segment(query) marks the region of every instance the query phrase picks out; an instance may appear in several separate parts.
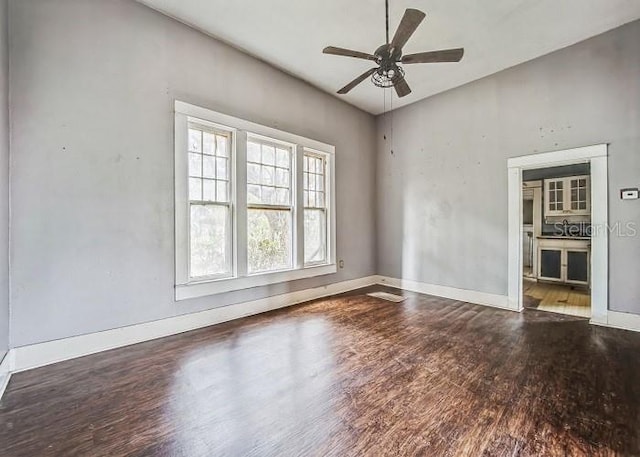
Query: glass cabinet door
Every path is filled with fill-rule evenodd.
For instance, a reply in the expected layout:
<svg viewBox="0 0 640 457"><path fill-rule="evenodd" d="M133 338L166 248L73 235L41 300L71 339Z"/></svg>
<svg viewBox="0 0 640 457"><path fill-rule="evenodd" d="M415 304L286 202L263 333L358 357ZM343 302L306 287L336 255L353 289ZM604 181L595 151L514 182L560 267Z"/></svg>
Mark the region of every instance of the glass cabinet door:
<svg viewBox="0 0 640 457"><path fill-rule="evenodd" d="M589 187L589 176L581 176L577 177L569 178L570 193L569 195L570 199L569 203L571 212L577 214L586 213L590 210Z"/></svg>
<svg viewBox="0 0 640 457"><path fill-rule="evenodd" d="M564 179L558 179L554 180L546 180L546 215L562 215L565 209L566 209L564 204L565 196Z"/></svg>

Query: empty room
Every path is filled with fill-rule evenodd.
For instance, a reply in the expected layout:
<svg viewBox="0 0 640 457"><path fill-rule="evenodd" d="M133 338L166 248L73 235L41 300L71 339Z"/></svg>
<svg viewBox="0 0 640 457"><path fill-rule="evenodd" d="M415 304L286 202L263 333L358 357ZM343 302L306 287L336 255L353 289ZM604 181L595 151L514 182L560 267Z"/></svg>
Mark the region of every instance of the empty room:
<svg viewBox="0 0 640 457"><path fill-rule="evenodd" d="M507 0L484 2L457 0L0 0L0 456L75 456L640 456L640 0Z"/></svg>

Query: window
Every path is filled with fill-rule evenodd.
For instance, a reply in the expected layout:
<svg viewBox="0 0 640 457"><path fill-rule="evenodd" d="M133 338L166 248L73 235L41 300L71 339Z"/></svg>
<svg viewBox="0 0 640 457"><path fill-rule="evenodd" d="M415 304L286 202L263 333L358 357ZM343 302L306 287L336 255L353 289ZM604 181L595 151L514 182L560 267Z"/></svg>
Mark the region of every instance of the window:
<svg viewBox="0 0 640 457"><path fill-rule="evenodd" d="M250 138L247 142L247 192L248 270L249 274L267 271L290 269L292 265L293 215L291 169L292 148L286 145Z"/></svg>
<svg viewBox="0 0 640 457"><path fill-rule="evenodd" d="M232 267L231 250L231 215L229 159L230 132L217 130L195 122L188 122L188 189L189 199L190 243L189 247L190 253L189 276L193 278L200 278L230 275Z"/></svg>
<svg viewBox="0 0 640 457"><path fill-rule="evenodd" d="M179 300L327 274L336 272L334 195L334 148L330 145L177 101L175 105L175 147L176 299Z"/></svg>
<svg viewBox="0 0 640 457"><path fill-rule="evenodd" d="M326 261L327 235L326 196L326 160L325 155L305 152L303 162L303 193L304 215L304 264L322 263Z"/></svg>

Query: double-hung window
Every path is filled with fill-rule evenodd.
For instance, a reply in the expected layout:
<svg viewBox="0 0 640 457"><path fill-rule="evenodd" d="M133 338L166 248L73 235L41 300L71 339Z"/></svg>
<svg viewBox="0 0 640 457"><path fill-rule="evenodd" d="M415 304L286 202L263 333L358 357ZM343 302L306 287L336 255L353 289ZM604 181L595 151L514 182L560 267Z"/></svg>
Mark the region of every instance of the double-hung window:
<svg viewBox="0 0 640 457"><path fill-rule="evenodd" d="M232 274L232 211L230 195L230 132L210 127L203 123L188 122L188 182L189 218L189 278L196 279L227 277Z"/></svg>
<svg viewBox="0 0 640 457"><path fill-rule="evenodd" d="M293 264L293 216L294 210L292 194L292 146L267 140L249 137L247 141L247 252L248 258L247 265L249 274L271 271L292 269Z"/></svg>
<svg viewBox="0 0 640 457"><path fill-rule="evenodd" d="M178 300L328 274L336 272L334 146L181 102L175 101L175 148L176 296Z"/></svg>
<svg viewBox="0 0 640 457"><path fill-rule="evenodd" d="M304 213L304 261L306 265L322 263L326 262L327 256L327 233L326 174L326 155L305 151L303 162L303 191Z"/></svg>

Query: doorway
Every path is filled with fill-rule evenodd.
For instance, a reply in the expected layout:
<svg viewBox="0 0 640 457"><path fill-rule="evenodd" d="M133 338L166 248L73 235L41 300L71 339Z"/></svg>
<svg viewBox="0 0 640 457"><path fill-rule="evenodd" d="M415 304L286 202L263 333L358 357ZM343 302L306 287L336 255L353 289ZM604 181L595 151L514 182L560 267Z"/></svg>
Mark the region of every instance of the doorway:
<svg viewBox="0 0 640 457"><path fill-rule="evenodd" d="M519 157L508 160L509 202L509 304L512 309L521 310L528 307L589 317L593 323L607 323L608 287L607 144L598 145Z"/></svg>
<svg viewBox="0 0 640 457"><path fill-rule="evenodd" d="M578 163L544 168L522 169L522 183L523 291L523 307L587 318L591 316L590 303L590 260L591 240L590 163Z"/></svg>

